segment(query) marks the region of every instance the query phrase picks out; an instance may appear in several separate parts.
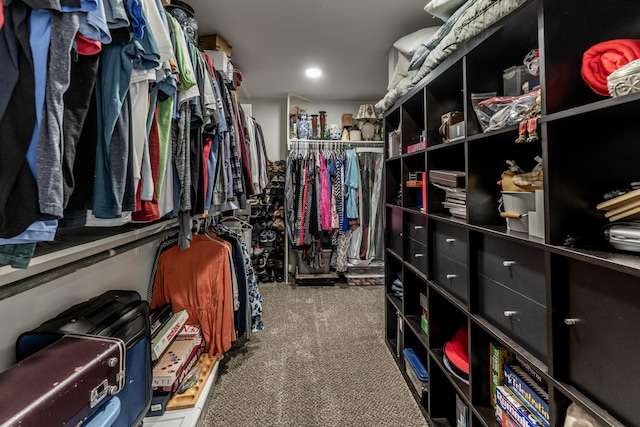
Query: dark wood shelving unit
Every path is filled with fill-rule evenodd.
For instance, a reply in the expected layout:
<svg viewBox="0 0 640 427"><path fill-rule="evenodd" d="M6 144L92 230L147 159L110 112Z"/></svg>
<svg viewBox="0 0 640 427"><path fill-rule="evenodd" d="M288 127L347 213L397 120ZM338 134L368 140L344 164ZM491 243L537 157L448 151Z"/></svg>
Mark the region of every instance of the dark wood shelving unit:
<svg viewBox="0 0 640 427"><path fill-rule="evenodd" d="M629 0L613 0L604 8L593 0L531 0L459 48L384 114L385 131L400 130L402 152L385 162L385 287L386 341L400 369L404 371L402 349L414 348L429 371L429 392L424 402L414 393L430 425L455 425L455 398L457 394L469 408L470 427L499 427L491 403L489 343L500 346L542 379L542 387L548 391L551 427L562 427L569 404L579 405L602 426L640 426L637 352L640 346L640 255L611 249L601 236L601 228L609 222L596 208L604 193L640 180L637 164L640 153L640 121L636 120L640 105L640 93L609 99L593 93L580 74L583 52L600 41L619 39L640 39L640 29L634 16L640 16L640 3ZM539 47L542 114L538 122L539 142L516 144L517 125L483 133L471 104L471 93L492 92L502 95L502 73L508 66L521 64L526 52ZM535 155L543 159L544 189L544 238L508 229L498 210L501 193L497 181L511 159L527 171L535 165ZM452 217L443 206L444 192L428 183L425 210L417 211L415 192L405 187L410 171L455 170L466 172L466 219ZM444 346L461 326L468 326L469 364L469 386L455 377L443 363ZM442 114L457 110L464 113L466 138L443 144L438 132ZM425 149L407 154L406 149L424 131L427 136ZM428 301L429 335L421 330L422 301ZM403 281L403 299L393 296L391 286L398 277ZM567 236L576 239L572 247L565 244Z"/></svg>

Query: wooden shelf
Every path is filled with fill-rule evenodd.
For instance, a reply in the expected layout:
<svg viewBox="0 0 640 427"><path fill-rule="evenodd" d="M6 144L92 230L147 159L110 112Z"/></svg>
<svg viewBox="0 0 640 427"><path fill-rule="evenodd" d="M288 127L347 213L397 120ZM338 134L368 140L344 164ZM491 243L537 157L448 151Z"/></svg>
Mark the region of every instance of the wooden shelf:
<svg viewBox="0 0 640 427"><path fill-rule="evenodd" d="M401 192L403 206L386 204L387 250L387 276L402 273L427 290L431 331L428 338L420 329L418 291L406 292L400 305L407 310L400 315L406 329L392 332L400 345L429 346L431 369L441 370L447 377L430 372L430 424L455 420L455 394L459 394L469 407L473 426L498 427L490 402L488 343L504 346L520 363L528 365L546 382L555 425L561 425L568 406L575 402L604 426L640 425L640 413L636 408L640 393L632 380L640 376L640 367L634 362L640 336L637 325L640 315L640 254L618 251L608 246L600 233L607 220L596 208L605 193L639 180L636 160L640 155L640 126L637 121L640 93L605 99L594 93L580 76L584 52L601 40L640 39L640 29L631 17L640 13L640 3L615 0L605 9L588 9L580 0L527 0L525 4L461 46L406 94L385 115L384 124L399 130L403 148L426 131L426 149L387 160L385 172L387 200ZM483 133L470 98L473 93L493 92L503 95L503 70L522 63L523 54L539 46L542 107L537 129L538 141L517 144L518 124ZM536 166L536 156L544 158L544 239L509 230L498 209L501 188L496 184L512 159L526 172ZM446 194L427 185L426 213L408 207L418 201L406 183L410 171L464 170L467 219L449 216L442 204ZM441 344L455 332L448 329L468 323L471 368L470 388L452 375L443 366ZM444 144L439 133L442 115L458 110L464 114L466 138ZM593 376L591 366L602 366L608 375ZM408 223L426 224L416 233ZM424 256L424 265L413 261L418 253ZM387 315L398 307L387 303ZM438 285L447 277L452 287Z"/></svg>

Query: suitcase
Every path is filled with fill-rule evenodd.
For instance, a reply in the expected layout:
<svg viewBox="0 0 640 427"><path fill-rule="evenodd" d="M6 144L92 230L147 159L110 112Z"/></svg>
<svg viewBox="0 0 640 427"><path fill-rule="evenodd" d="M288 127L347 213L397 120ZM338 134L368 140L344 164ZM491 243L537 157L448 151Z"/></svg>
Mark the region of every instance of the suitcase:
<svg viewBox="0 0 640 427"><path fill-rule="evenodd" d="M117 338L89 336L64 335L59 340L11 367L0 374L0 389L4 391L0 408L0 426L75 426L83 422L100 408L107 398L121 391L125 383L126 346L123 341Z"/></svg>
<svg viewBox="0 0 640 427"><path fill-rule="evenodd" d="M118 427L127 427L140 425L150 406L152 395L152 377L150 343L149 306L147 302L142 300L136 291L108 291L85 302L73 306L33 330L20 335L16 343L16 356L18 361L70 333L115 337L125 342L127 349L126 383L119 395L121 402L121 411L113 426Z"/></svg>
<svg viewBox="0 0 640 427"><path fill-rule="evenodd" d="M83 427L111 427L120 413L121 409L121 403L118 396L112 396L105 404L100 407L101 408L82 424Z"/></svg>

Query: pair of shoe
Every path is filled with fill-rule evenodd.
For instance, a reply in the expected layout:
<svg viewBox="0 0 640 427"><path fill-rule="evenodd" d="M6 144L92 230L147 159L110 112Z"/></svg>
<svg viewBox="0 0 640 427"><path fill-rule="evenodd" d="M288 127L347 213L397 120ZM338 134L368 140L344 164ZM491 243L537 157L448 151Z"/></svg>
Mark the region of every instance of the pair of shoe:
<svg viewBox="0 0 640 427"><path fill-rule="evenodd" d="M253 250L253 255L257 257L263 254L265 250L263 246L260 242L258 242L254 245Z"/></svg>
<svg viewBox="0 0 640 427"><path fill-rule="evenodd" d="M260 235L260 242L264 243L271 242L275 241L276 237L276 235L275 231L271 230L263 230Z"/></svg>
<svg viewBox="0 0 640 427"><path fill-rule="evenodd" d="M278 206L280 207L274 208L273 216L279 218L284 218L284 207L282 206Z"/></svg>
<svg viewBox="0 0 640 427"><path fill-rule="evenodd" d="M280 231L284 231L285 225L284 226L284 221L280 218L275 218L273 221L272 227L277 230Z"/></svg>

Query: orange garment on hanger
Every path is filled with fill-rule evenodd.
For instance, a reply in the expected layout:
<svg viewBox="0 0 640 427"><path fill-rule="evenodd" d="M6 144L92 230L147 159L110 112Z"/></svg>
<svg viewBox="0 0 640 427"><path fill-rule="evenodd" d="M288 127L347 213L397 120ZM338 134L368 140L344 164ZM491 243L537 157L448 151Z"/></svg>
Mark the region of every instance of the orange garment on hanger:
<svg viewBox="0 0 640 427"><path fill-rule="evenodd" d="M186 309L189 315L188 324L199 324L206 342L205 351L212 356L219 357L230 348L235 338L233 300L231 278L231 266L227 249L231 246L228 242L213 241L209 237L195 234L189 249L181 251L178 245L167 250L161 254L155 279L151 304L151 309L171 302L174 312Z"/></svg>

